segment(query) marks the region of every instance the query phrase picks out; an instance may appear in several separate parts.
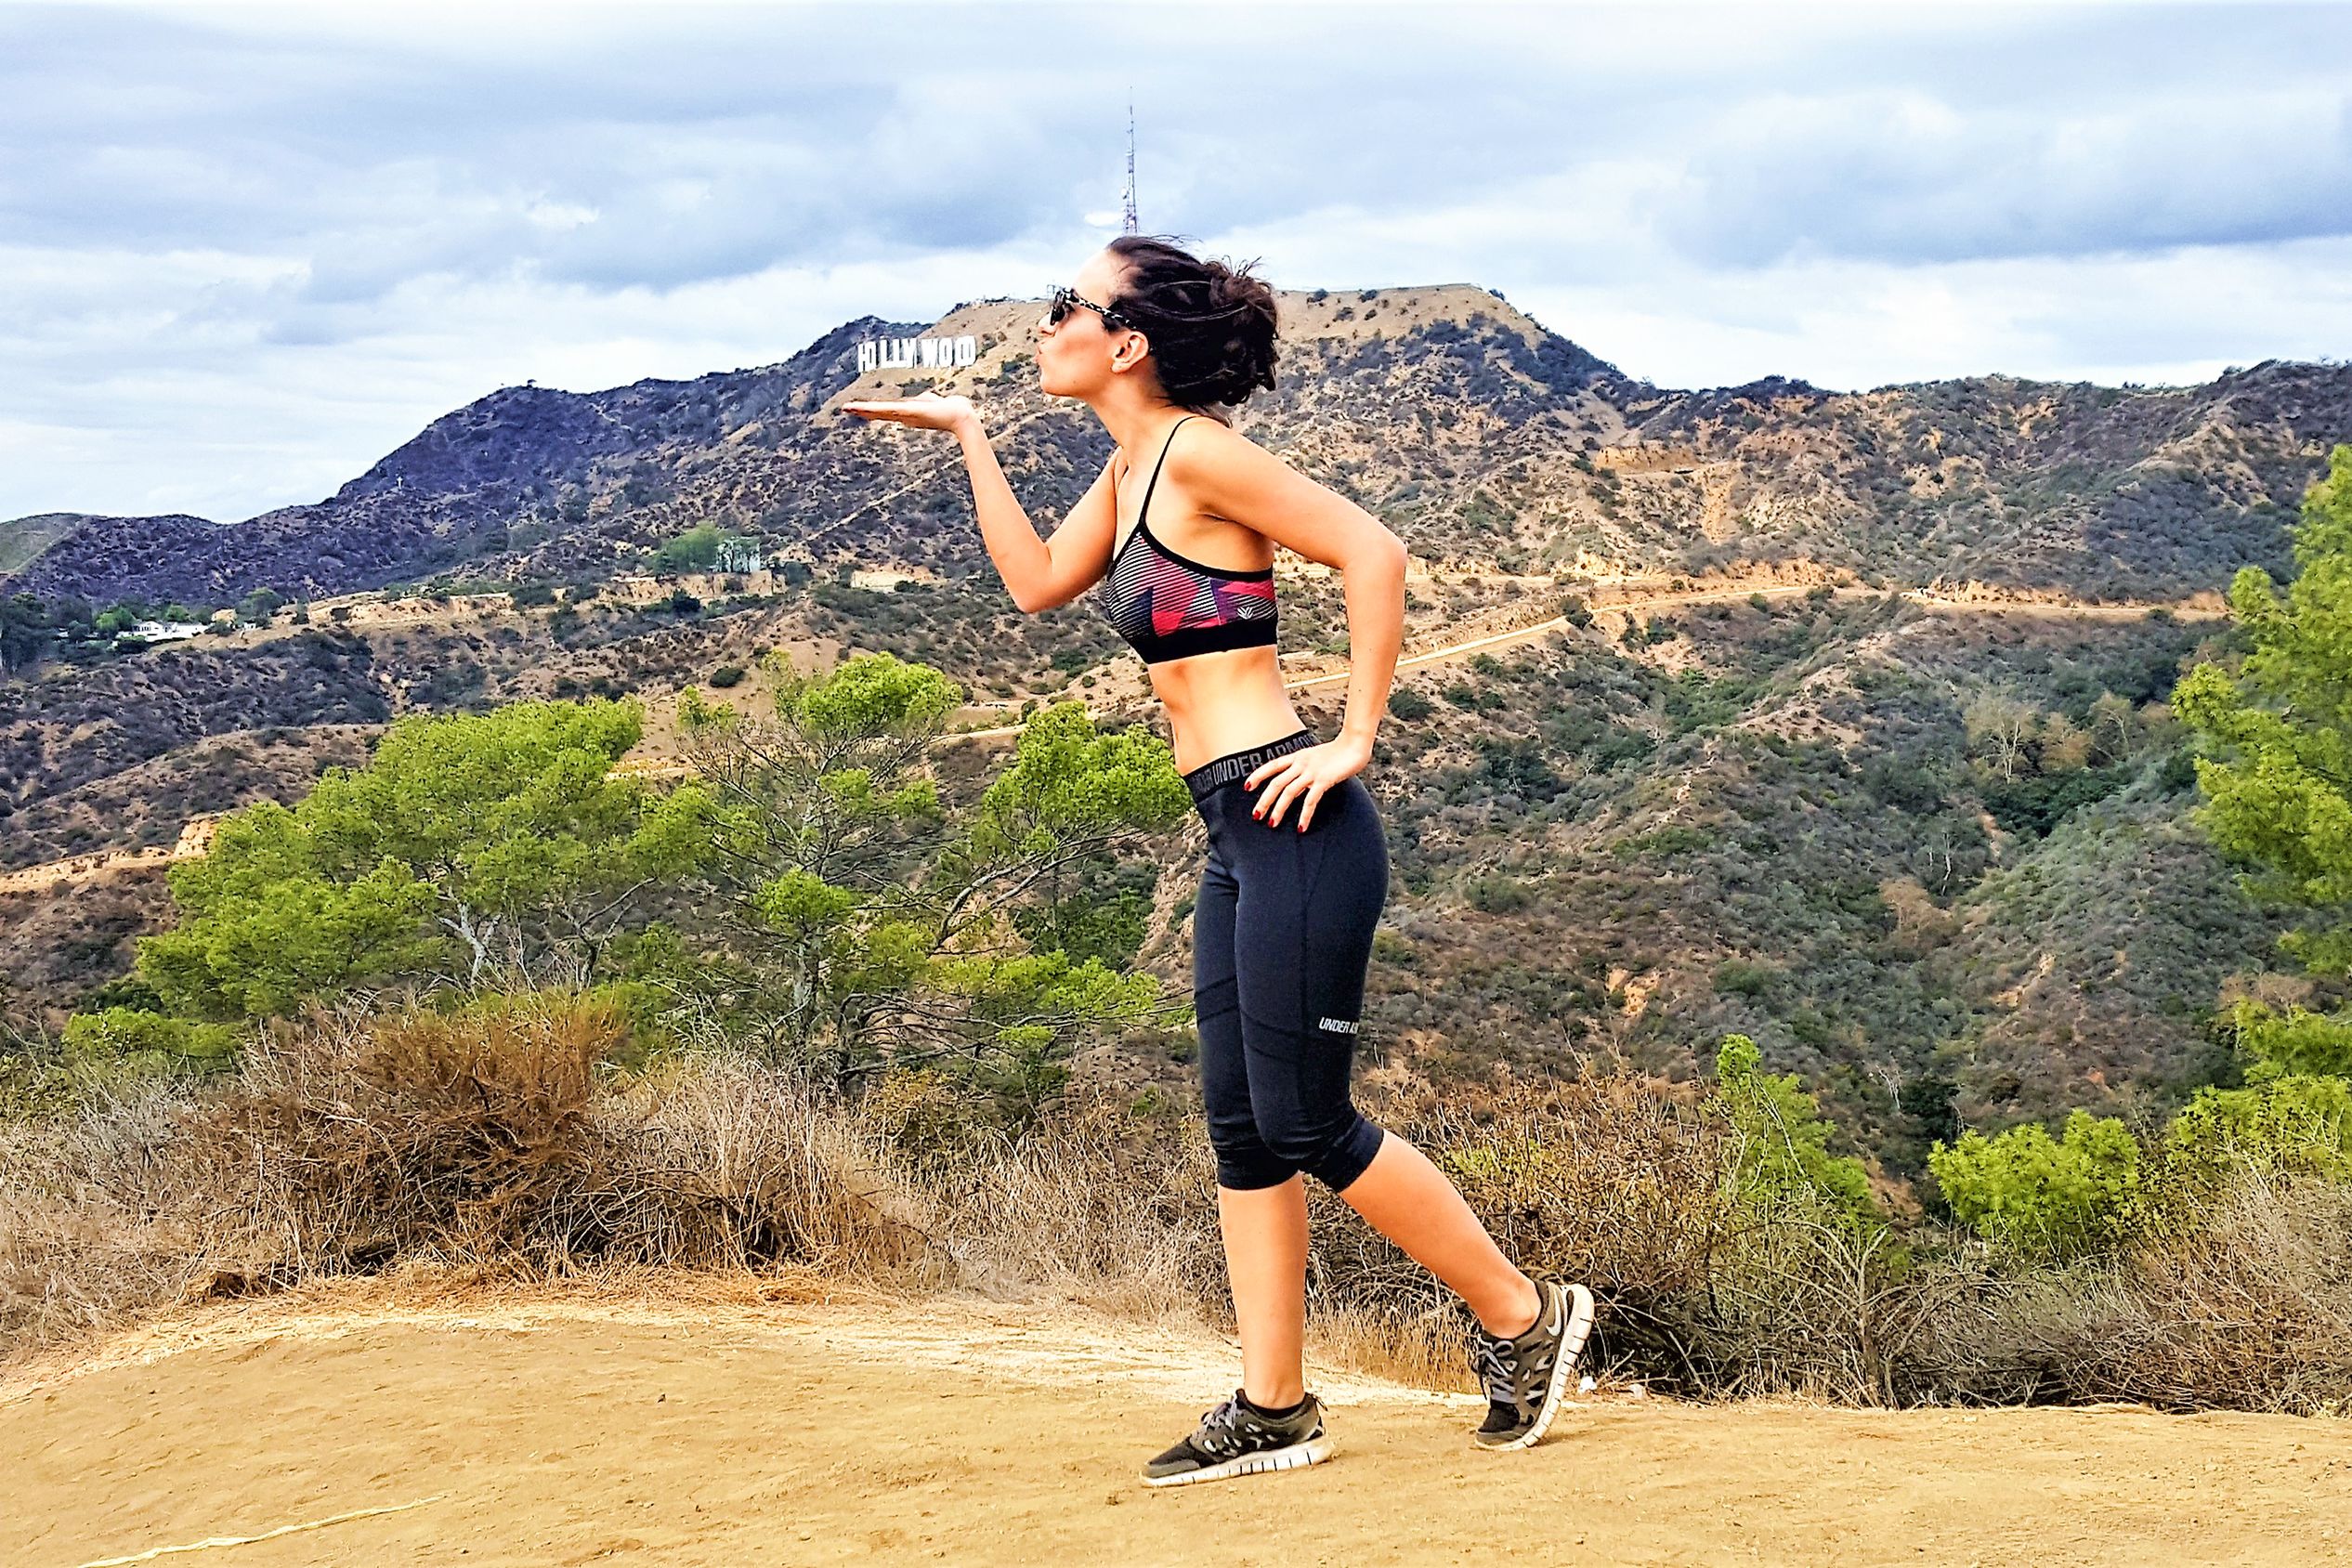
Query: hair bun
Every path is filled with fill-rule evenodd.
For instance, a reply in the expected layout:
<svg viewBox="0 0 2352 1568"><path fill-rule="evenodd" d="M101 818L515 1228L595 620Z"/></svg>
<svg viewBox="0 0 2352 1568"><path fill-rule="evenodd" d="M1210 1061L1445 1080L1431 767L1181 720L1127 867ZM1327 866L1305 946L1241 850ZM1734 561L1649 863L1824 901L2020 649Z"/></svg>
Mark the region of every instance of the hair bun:
<svg viewBox="0 0 2352 1568"><path fill-rule="evenodd" d="M1274 390L1277 308L1274 290L1248 270L1254 261L1236 268L1222 258L1197 258L1166 240L1146 236L1120 236L1106 247L1127 265L1126 284L1113 295L1124 314L1146 334L1162 388L1172 401L1185 407L1240 403L1257 386Z"/></svg>

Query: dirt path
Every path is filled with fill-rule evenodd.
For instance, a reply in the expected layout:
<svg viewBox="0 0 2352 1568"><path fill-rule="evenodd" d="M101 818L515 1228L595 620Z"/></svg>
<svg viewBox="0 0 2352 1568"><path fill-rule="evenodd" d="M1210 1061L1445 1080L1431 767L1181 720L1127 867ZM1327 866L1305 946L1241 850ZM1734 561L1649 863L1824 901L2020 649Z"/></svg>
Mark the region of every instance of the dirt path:
<svg viewBox="0 0 2352 1568"><path fill-rule="evenodd" d="M1524 1559L1555 1563L2318 1563L2352 1561L2352 1423L2249 1416L2164 1417L2136 1409L1870 1413L1761 1403L1707 1408L1609 1393L1584 1398L1535 1450L1490 1456L1468 1444L1476 1401L1319 1374L1339 1448L1332 1461L1302 1471L1156 1492L1132 1473L1237 1379L1231 1348L1196 1328L1144 1328L1070 1308L957 1300L663 1300L539 1296L473 1306L389 1306L359 1297L228 1308L114 1339L69 1365L20 1368L0 1385L0 1465L8 1478L0 1560L34 1568L146 1561L236 1564L766 1564L830 1562L1411 1564Z"/></svg>

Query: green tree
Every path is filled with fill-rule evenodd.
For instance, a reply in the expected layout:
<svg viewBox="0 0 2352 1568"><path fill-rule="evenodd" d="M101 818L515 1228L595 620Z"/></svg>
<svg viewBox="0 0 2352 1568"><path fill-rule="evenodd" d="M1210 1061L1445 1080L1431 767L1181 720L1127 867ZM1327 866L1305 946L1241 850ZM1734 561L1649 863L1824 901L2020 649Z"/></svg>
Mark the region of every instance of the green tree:
<svg viewBox="0 0 2352 1568"><path fill-rule="evenodd" d="M200 1023L163 1016L150 1010L115 1006L92 1013L79 1013L68 1020L63 1039L69 1057L93 1058L150 1071L201 1070L224 1065L233 1058L238 1031L230 1025Z"/></svg>
<svg viewBox="0 0 2352 1568"><path fill-rule="evenodd" d="M2167 1128L2163 1149L2164 1172L2171 1180L2208 1186L2233 1170L2310 1173L2339 1181L2352 1179L2352 1081L2334 1076L2295 1075L2271 1078L2239 1089L2204 1088L2199 1091Z"/></svg>
<svg viewBox="0 0 2352 1568"><path fill-rule="evenodd" d="M175 929L140 940L138 970L176 1014L210 1019L288 1013L302 1000L400 974L436 975L466 987L483 984L497 960L541 978L584 984L641 893L694 867L707 851L709 796L696 784L661 793L608 771L642 733L634 702L519 702L479 715L409 715L395 723L362 769L330 768L311 795L293 809L265 802L224 819L205 857L175 867L168 877L180 919Z"/></svg>
<svg viewBox="0 0 2352 1568"><path fill-rule="evenodd" d="M29 670L39 659L47 641L51 621L43 601L32 594L19 592L0 600L0 675Z"/></svg>
<svg viewBox="0 0 2352 1568"><path fill-rule="evenodd" d="M1871 1194L1866 1170L1858 1159L1830 1154L1827 1143L1835 1131L1796 1074L1772 1075L1760 1072L1760 1050L1751 1037L1734 1032L1724 1037L1717 1058L1717 1100L1731 1121L1736 1158L1726 1174L1737 1198L1751 1209L1817 1210L1844 1226L1857 1230L1877 1228L1885 1223Z"/></svg>
<svg viewBox="0 0 2352 1568"><path fill-rule="evenodd" d="M2267 571L2243 567L2232 581L2229 601L2249 650L2235 678L2218 663L2200 663L2175 687L2171 705L2202 742L2194 765L2204 801L2192 816L2224 852L2260 868L2240 883L2261 902L2321 910L2320 918L2281 937L2280 947L2316 974L2352 975L2352 445L2339 445L2332 451L2329 475L2306 494L2293 541L2298 572L2282 599Z"/></svg>
<svg viewBox="0 0 2352 1568"><path fill-rule="evenodd" d="M663 542L655 553L656 569L669 571L708 569L717 558L725 537L717 527L706 523L695 527Z"/></svg>
<svg viewBox="0 0 2352 1568"><path fill-rule="evenodd" d="M1078 890L1084 873L1180 821L1192 806L1164 744L1139 728L1100 735L1081 704L1059 704L1030 718L1016 744L1016 761L965 810L949 812L923 764L965 693L935 670L882 654L856 658L822 676L804 674L773 651L774 718L755 718L688 692L679 707L692 758L718 798L711 875L728 893L740 966L689 998L706 1025L848 1078L888 1065L942 1065L993 1091L1007 1111L1026 1117L1059 1086L1069 1050L1087 1033L1170 1014L1156 979L1044 944L1073 928L1048 917L1060 889Z"/></svg>

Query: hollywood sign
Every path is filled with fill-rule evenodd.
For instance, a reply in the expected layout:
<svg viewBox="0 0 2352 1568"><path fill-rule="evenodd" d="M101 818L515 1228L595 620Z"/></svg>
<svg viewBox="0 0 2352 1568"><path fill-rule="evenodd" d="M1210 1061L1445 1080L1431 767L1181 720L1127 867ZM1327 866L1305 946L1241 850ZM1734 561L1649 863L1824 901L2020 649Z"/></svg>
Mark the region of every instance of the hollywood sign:
<svg viewBox="0 0 2352 1568"><path fill-rule="evenodd" d="M976 358L976 337L969 334L953 337L929 337L869 339L857 344L857 367L860 373L886 368L930 368L946 369L974 364Z"/></svg>

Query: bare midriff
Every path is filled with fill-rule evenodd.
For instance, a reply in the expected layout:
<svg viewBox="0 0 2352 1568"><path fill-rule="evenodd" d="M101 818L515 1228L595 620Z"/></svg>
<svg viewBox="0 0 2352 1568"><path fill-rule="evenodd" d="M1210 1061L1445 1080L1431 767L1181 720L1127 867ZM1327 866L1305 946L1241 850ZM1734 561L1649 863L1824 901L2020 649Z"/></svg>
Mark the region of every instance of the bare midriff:
<svg viewBox="0 0 2352 1568"><path fill-rule="evenodd" d="M1175 769L1184 773L1216 759L1277 739L1306 727L1292 707L1280 677L1276 647L1261 646L1200 653L1147 667L1153 688L1168 712Z"/></svg>

